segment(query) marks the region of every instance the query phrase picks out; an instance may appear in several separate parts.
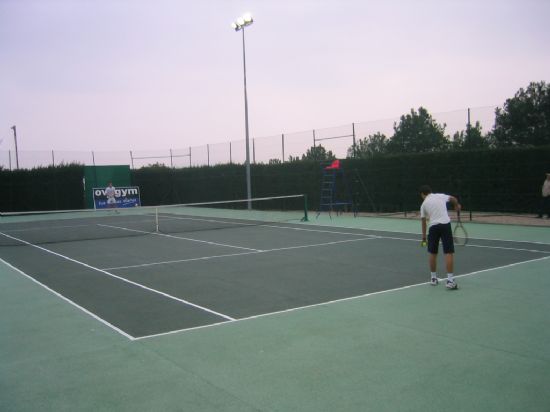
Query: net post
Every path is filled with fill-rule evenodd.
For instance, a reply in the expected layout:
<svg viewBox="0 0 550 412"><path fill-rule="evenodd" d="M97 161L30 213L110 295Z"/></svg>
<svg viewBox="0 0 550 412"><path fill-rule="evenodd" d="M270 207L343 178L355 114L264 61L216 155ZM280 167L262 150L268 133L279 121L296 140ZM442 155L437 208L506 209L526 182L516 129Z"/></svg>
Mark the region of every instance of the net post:
<svg viewBox="0 0 550 412"><path fill-rule="evenodd" d="M308 218L308 199L307 194L304 194L304 215L301 221L305 222L309 221Z"/></svg>
<svg viewBox="0 0 550 412"><path fill-rule="evenodd" d="M159 233L159 220L158 207L155 207L155 232L158 233Z"/></svg>

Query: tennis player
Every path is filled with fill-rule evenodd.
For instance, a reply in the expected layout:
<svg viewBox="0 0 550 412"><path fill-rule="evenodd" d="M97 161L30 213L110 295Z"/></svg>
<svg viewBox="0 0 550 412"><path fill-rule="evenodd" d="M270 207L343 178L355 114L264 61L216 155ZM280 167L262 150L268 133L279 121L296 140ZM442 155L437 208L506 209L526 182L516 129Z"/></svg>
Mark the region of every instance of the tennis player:
<svg viewBox="0 0 550 412"><path fill-rule="evenodd" d="M422 224L422 243L426 244L426 232L429 221L429 227L427 236L429 259L429 265L431 273L431 285L436 286L438 282L436 270L439 244L441 239L445 256L447 275L446 287L451 290L458 289L458 285L454 280L454 244L450 218L447 211L447 203L451 203L456 211L460 211L461 206L455 197L445 194L438 193L434 194L429 186L425 185L420 188L420 192L423 202L420 209Z"/></svg>
<svg viewBox="0 0 550 412"><path fill-rule="evenodd" d="M115 187L113 187L112 182L109 182L107 187L105 190L105 195L107 199L107 207L110 208L116 208L116 201L115 197L116 191Z"/></svg>

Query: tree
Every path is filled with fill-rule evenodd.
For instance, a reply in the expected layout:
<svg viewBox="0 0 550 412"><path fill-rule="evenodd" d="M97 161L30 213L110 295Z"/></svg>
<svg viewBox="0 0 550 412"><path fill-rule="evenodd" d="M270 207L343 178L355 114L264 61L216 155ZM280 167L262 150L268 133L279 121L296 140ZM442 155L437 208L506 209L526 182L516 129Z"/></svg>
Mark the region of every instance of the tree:
<svg viewBox="0 0 550 412"><path fill-rule="evenodd" d="M288 159L288 162L296 162L300 161L300 157L298 156L294 156L290 155Z"/></svg>
<svg viewBox="0 0 550 412"><path fill-rule="evenodd" d="M536 83L532 81L526 89L520 88L513 98L506 100L503 108L497 108L495 112L496 117L495 124L492 135L494 138L496 146L500 147L513 146L540 146L550 144L550 86L543 81Z"/></svg>
<svg viewBox="0 0 550 412"><path fill-rule="evenodd" d="M454 133L452 147L456 149L474 149L489 148L490 144L490 140L486 137L484 137L482 132L482 128L478 120L473 128L469 123L467 126L466 131L462 131Z"/></svg>
<svg viewBox="0 0 550 412"><path fill-rule="evenodd" d="M313 146L307 150L306 154L302 155L302 160L324 161L328 161L335 160L336 156L329 149L328 153L325 148L321 145L316 145L318 146Z"/></svg>
<svg viewBox="0 0 550 412"><path fill-rule="evenodd" d="M445 124L439 126L425 108L420 107L417 112L411 108L411 113L405 116L401 116L399 125L394 125L394 134L388 143L387 148L389 153L411 153L428 152L444 150L449 146L449 141L445 134Z"/></svg>
<svg viewBox="0 0 550 412"><path fill-rule="evenodd" d="M379 132L359 140L357 144L348 148L347 155L348 158L354 157L359 158L370 158L374 156L386 153L387 149L388 141L385 135Z"/></svg>

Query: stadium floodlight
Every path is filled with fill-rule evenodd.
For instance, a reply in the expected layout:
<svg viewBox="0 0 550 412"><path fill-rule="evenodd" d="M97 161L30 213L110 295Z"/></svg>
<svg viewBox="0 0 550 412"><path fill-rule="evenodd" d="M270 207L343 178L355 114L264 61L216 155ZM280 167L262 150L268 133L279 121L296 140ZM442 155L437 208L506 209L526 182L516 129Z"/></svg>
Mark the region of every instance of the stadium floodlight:
<svg viewBox="0 0 550 412"><path fill-rule="evenodd" d="M247 84L246 79L246 65L245 42L245 27L251 25L253 22L253 16L249 13L245 13L244 15L238 18L233 22L232 27L235 31L242 31L242 39L243 61L244 83L245 120L245 130L246 152L246 160L245 164L246 168L246 181L247 189L248 209L251 210L251 201L252 197L251 188L250 163L249 133L248 116Z"/></svg>
<svg viewBox="0 0 550 412"><path fill-rule="evenodd" d="M231 26L235 31L239 31L245 27L251 25L254 21L252 16L250 13L246 13L239 17L231 24Z"/></svg>

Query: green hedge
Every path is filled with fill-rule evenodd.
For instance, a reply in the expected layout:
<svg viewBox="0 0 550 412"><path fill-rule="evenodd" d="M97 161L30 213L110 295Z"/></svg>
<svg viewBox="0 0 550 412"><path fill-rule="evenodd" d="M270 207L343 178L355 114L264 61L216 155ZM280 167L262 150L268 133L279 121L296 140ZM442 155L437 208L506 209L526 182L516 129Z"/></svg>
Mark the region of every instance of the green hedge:
<svg viewBox="0 0 550 412"><path fill-rule="evenodd" d="M76 209L84 208L84 195L82 179L84 175L84 167L79 165L62 165L28 170L18 170L12 171L0 169L0 211L4 212L11 211L32 211L43 210Z"/></svg>
<svg viewBox="0 0 550 412"><path fill-rule="evenodd" d="M441 152L420 154L383 156L370 159L346 159L342 161L351 195L363 211L392 212L418 209L420 200L417 190L420 185L429 184L435 192L444 192L458 196L467 210L534 213L539 205L541 187L546 172L550 172L550 147L539 148ZM176 169L155 166L132 170L132 184L140 187L142 205L150 205L240 199L246 198L245 166L228 164L211 167L197 167ZM0 170L0 211L69 209L82 208L84 196L82 187L83 165L67 165L63 166L14 171ZM265 197L304 193L308 195L311 210L318 208L322 171L322 165L311 160L271 165L251 165L252 197ZM340 192L346 192L342 183Z"/></svg>

